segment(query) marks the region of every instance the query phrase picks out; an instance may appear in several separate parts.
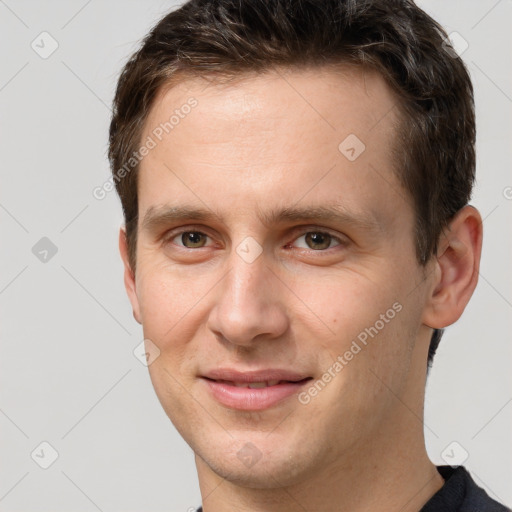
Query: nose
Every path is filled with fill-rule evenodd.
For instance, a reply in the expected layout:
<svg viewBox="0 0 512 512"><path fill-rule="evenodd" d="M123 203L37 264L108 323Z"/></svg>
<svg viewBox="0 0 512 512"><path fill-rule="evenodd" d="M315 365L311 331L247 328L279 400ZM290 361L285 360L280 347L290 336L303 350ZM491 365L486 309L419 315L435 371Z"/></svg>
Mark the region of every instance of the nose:
<svg viewBox="0 0 512 512"><path fill-rule="evenodd" d="M255 346L265 340L274 340L283 336L289 326L289 321L283 301L284 294L282 284L268 265L263 253L255 261L247 262L234 251L230 263L230 270L216 289L215 303L210 312L207 324L209 330L222 340L234 346L243 347Z"/></svg>

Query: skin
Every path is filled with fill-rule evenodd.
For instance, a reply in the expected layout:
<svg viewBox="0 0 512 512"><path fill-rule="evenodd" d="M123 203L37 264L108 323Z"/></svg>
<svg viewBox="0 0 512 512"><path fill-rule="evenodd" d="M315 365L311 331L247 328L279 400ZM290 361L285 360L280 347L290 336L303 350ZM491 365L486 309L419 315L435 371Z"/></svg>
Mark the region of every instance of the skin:
<svg viewBox="0 0 512 512"><path fill-rule="evenodd" d="M414 215L411 201L394 174L391 153L398 116L395 97L378 73L342 67L335 69L272 70L264 74L243 76L229 84L190 79L160 91L148 118L142 140L192 96L199 104L142 160L139 178L139 219L135 274L130 267L124 229L120 231L120 250L125 266L125 284L135 318L161 353L149 367L152 383L166 414L195 453L204 512L241 511L389 510L416 511L445 483L426 454L423 430L423 408L428 346L433 328L445 327L459 319L477 283L482 236L481 217L471 205L461 209L441 235L438 252L424 268L417 262L413 235ZM213 399L199 375L221 366L242 369L284 368L302 372L318 380L361 332L373 325L397 302L403 307L307 405L293 396L268 409L259 412L229 409ZM286 207L331 207L335 204L360 221L295 219L272 222L263 216ZM217 213L222 219L188 219L145 222L150 214L184 204ZM350 134L355 134L367 147L354 162L349 161L337 147ZM236 251L246 237L253 237L263 252L249 264ZM248 443L253 444L261 458L248 468L236 454ZM185 246L180 231L197 231L195 242ZM311 234L327 232L330 237L311 240Z"/></svg>

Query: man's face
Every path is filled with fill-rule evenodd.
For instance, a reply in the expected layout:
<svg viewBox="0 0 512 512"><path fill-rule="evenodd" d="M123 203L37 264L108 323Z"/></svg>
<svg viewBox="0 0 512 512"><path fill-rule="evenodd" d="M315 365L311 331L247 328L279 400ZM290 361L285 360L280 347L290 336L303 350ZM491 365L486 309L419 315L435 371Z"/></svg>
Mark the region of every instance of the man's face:
<svg viewBox="0 0 512 512"><path fill-rule="evenodd" d="M414 421L411 409L420 408L430 330L421 322L429 285L415 258L413 207L394 174L392 155L397 117L394 97L378 74L351 69L337 71L317 70L271 72L222 85L191 79L159 95L146 122L143 143L150 135L157 143L141 163L138 188L139 214L136 275L130 294L135 313L145 335L161 352L148 369L159 400L174 425L198 455L198 463L242 485L268 487L291 484L317 472L381 451L384 443ZM164 137L157 128L177 111L179 119ZM202 210L202 215L172 216L187 209ZM242 386L256 379L253 389Z"/></svg>

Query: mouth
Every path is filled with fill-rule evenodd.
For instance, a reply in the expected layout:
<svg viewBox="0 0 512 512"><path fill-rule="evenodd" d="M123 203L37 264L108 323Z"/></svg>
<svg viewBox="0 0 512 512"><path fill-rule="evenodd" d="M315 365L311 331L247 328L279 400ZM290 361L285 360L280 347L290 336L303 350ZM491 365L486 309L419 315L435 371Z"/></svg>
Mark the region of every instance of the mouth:
<svg viewBox="0 0 512 512"><path fill-rule="evenodd" d="M313 378L292 372L280 370L250 371L244 372L222 369L210 371L207 375L201 376L201 380L206 384L211 397L222 405L231 409L251 411L261 411L278 405L286 399L298 393Z"/></svg>
<svg viewBox="0 0 512 512"><path fill-rule="evenodd" d="M282 384L298 384L310 379L312 378L308 377L300 380L301 381L295 381L281 380L275 379L266 381L254 382L240 382L225 380L218 380L205 378L213 382L222 383L231 386L243 388L259 389L276 386Z"/></svg>

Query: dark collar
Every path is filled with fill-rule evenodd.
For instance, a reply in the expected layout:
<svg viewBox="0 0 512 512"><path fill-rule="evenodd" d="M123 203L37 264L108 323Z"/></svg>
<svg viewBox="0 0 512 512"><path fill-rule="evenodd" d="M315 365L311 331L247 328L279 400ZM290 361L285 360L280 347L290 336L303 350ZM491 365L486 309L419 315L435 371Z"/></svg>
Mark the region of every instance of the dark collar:
<svg viewBox="0 0 512 512"><path fill-rule="evenodd" d="M470 512L474 511L491 512L508 512L510 510L489 497L487 493L475 483L471 476L463 466L459 466L454 468L450 466L437 466L437 469L445 481L443 486L423 507L419 512Z"/></svg>

